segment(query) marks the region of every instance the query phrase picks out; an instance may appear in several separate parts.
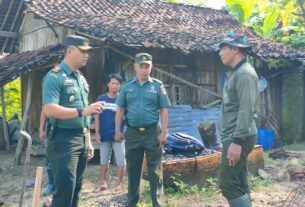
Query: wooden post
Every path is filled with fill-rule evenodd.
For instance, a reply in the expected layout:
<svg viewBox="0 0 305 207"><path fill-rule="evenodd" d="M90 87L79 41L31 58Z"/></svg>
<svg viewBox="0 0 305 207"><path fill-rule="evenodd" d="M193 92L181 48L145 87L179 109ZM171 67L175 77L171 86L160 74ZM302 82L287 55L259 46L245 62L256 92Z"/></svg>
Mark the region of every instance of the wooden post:
<svg viewBox="0 0 305 207"><path fill-rule="evenodd" d="M25 109L24 111L23 118L21 125L21 130L27 131L26 130L27 123L29 116L29 112L31 103L33 86L33 77L35 73L30 73L29 75L27 89L27 93ZM22 136L20 136L16 150L15 158L15 162L18 166L20 164L21 156L24 143L24 137Z"/></svg>
<svg viewBox="0 0 305 207"><path fill-rule="evenodd" d="M2 110L3 122L4 136L6 149L7 153L10 149L10 144L9 139L8 128L6 120L6 111L4 95L4 88L5 87L1 86L1 96Z"/></svg>
<svg viewBox="0 0 305 207"><path fill-rule="evenodd" d="M37 167L36 174L35 185L33 194L33 198L32 207L39 207L40 198L41 188L42 181L43 167Z"/></svg>

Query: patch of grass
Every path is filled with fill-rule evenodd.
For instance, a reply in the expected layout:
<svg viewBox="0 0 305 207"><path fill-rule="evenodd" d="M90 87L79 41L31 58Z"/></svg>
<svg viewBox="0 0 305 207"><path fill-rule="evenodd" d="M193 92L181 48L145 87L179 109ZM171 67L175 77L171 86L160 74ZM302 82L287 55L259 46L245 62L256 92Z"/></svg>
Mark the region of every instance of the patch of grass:
<svg viewBox="0 0 305 207"><path fill-rule="evenodd" d="M273 184L274 184L275 181L270 179L263 179L257 176L254 176L250 175L248 181L249 179L249 183L251 191L258 191L265 187L267 187Z"/></svg>
<svg viewBox="0 0 305 207"><path fill-rule="evenodd" d="M181 199L191 198L193 196L197 196L201 197L205 199L211 199L217 195L217 191L219 191L218 187L218 183L216 178L209 178L207 179L202 187L198 187L197 185L191 185L186 183L179 179L176 174L172 179L173 179L173 183L174 185L165 189L165 194L168 199L169 202L174 201Z"/></svg>
<svg viewBox="0 0 305 207"><path fill-rule="evenodd" d="M0 206L2 207L13 207L9 204L4 204L2 205Z"/></svg>
<svg viewBox="0 0 305 207"><path fill-rule="evenodd" d="M174 186L165 188L165 194L167 205L165 206L173 206L171 202L177 202L177 200L183 199L183 200L189 197L196 195L201 195L199 196L210 194L212 195L212 189L214 189L214 186L217 186L216 181L216 179L209 179L206 184L203 188L200 188L196 185L190 185L185 183L179 179L177 175L172 178L173 180ZM141 190L142 188L140 206L138 207L152 207L152 206L149 187L149 182L147 181L142 180L141 183Z"/></svg>
<svg viewBox="0 0 305 207"><path fill-rule="evenodd" d="M273 159L269 157L269 154L273 151L267 151L265 152L264 153L264 160L265 166L281 166L281 160L279 159Z"/></svg>
<svg viewBox="0 0 305 207"><path fill-rule="evenodd" d="M96 167L90 168L88 167L85 171L84 176L84 180L86 180L92 183L99 183L100 173L99 166L94 166Z"/></svg>
<svg viewBox="0 0 305 207"><path fill-rule="evenodd" d="M141 180L141 199L139 207L150 207L152 206L150 194L149 182L145 180Z"/></svg>
<svg viewBox="0 0 305 207"><path fill-rule="evenodd" d="M295 143L297 144L292 144L283 146L284 151L285 150L296 151L304 151L305 145L305 143Z"/></svg>
<svg viewBox="0 0 305 207"><path fill-rule="evenodd" d="M175 175L177 176L172 176L171 178L173 181L173 186L171 187L166 188L166 192L169 194L175 194L179 195L184 194L195 194L200 192L200 190L198 186L196 185L191 185L187 184L181 180L179 179L179 175Z"/></svg>

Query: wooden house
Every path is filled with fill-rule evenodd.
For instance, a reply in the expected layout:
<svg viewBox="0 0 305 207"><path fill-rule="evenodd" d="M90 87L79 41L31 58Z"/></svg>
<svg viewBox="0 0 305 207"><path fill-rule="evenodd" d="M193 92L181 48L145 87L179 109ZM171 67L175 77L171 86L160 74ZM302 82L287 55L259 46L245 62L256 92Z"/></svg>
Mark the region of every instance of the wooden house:
<svg viewBox="0 0 305 207"><path fill-rule="evenodd" d="M166 87L173 105L189 104L195 107L206 107L221 102L222 94L223 73L227 69L221 62L215 46L228 31L233 31L244 33L248 38L252 46L248 60L255 66L259 76L263 76L267 80L268 86L261 94L258 123L259 127L274 129L278 137L295 136L300 140L304 134L304 83L303 60L305 53L284 46L261 37L237 22L234 18L224 11L179 4L172 4L159 0L28 0L24 0L25 11L19 31L11 48L16 48L17 53L6 57L0 60L0 85L4 85L18 76L22 76L22 91L24 112L29 115L29 120L25 126L30 133L38 127L41 104L41 85L43 76L63 58L63 48L61 44L65 36L69 34L77 34L89 38L94 47L87 66L82 70L90 86L90 102L95 101L96 97L105 91L105 79L109 73L118 72L128 79L134 76L133 66L135 54L139 52L147 52L152 54L154 66L152 76L162 80ZM272 68L269 64L271 60L289 62L283 67ZM0 49L6 51L7 46L2 43L0 37ZM5 3L10 0L2 0L0 7ZM7 18L12 18L13 14L9 14Z"/></svg>

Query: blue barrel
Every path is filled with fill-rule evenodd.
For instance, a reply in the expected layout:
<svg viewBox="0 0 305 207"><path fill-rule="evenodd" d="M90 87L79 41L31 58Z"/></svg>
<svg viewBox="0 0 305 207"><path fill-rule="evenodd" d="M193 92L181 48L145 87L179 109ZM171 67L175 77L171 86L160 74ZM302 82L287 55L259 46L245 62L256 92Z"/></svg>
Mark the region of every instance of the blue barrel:
<svg viewBox="0 0 305 207"><path fill-rule="evenodd" d="M273 147L274 143L275 136L274 135L274 131L272 130L262 129L258 129L258 144L262 145L262 146L265 151L268 150Z"/></svg>

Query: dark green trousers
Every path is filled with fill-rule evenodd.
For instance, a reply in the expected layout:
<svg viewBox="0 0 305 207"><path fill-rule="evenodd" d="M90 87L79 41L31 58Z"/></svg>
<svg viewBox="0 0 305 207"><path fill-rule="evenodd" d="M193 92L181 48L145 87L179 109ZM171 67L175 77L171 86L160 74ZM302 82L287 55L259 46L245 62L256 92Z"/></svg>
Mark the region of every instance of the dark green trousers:
<svg viewBox="0 0 305 207"><path fill-rule="evenodd" d="M47 152L48 156L51 166L55 181L56 189L52 202L52 207L77 207L79 198L78 194L79 194L82 185L83 173L86 167L87 159L87 152L88 134L84 134L82 130L70 129L64 129L56 128L54 135L49 141L47 148Z"/></svg>
<svg viewBox="0 0 305 207"><path fill-rule="evenodd" d="M147 129L142 132L132 127L128 127L125 133L125 148L128 176L128 207L136 207L138 202L140 198L139 193L140 189L140 183L142 175L142 169L144 154L145 152L146 158L148 171L148 175L150 186L150 190L153 207L161 207L165 206L164 201L163 181L162 168L161 158L162 154L162 150L158 142L157 138L161 130L158 126Z"/></svg>
<svg viewBox="0 0 305 207"><path fill-rule="evenodd" d="M257 135L247 136L246 139L242 144L242 150L240 160L234 167L229 166L227 155L228 148L233 141L229 141L223 142L223 148L221 164L220 169L220 187L222 191L223 196L229 200L240 197L246 194L250 194L250 191L248 183L248 175L247 158L249 154L252 150L256 142Z"/></svg>

